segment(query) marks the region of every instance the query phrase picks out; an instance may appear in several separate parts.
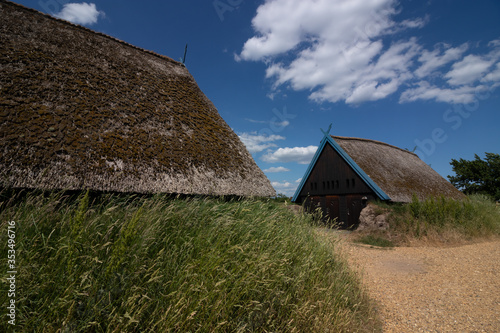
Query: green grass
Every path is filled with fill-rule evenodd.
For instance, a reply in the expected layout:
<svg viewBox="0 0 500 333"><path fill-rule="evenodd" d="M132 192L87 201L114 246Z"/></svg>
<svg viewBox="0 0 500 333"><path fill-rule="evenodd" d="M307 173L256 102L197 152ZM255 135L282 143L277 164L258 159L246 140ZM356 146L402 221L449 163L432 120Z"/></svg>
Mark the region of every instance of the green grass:
<svg viewBox="0 0 500 333"><path fill-rule="evenodd" d="M6 268L7 248L7 221L16 221L16 263L18 272L16 282L16 331L45 332L334 332L364 332L379 331L380 325L370 301L344 260L335 253L335 244L315 235L312 219L305 215L297 216L273 200L225 200L221 198L184 198L101 195L82 195L77 199L60 193L19 195L15 198L3 197L0 208L2 256L0 266ZM10 331L5 315L0 322L0 331ZM5 305L8 300L6 291L0 293L0 303ZM1 282L6 286L6 275Z"/></svg>
<svg viewBox="0 0 500 333"><path fill-rule="evenodd" d="M355 239L355 242L358 243L370 245L380 247L394 247L394 243L390 240L386 239L385 237L377 236L370 234L368 234Z"/></svg>
<svg viewBox="0 0 500 333"><path fill-rule="evenodd" d="M481 195L471 195L464 200L459 201L443 197L437 198L431 198L421 201L414 197L411 203L402 205L389 205L382 203L376 203L381 207L390 209L389 223L390 227L385 236L399 244L410 242L414 240L428 240L439 243L453 243L483 238L496 237L500 235L500 211L489 197Z"/></svg>

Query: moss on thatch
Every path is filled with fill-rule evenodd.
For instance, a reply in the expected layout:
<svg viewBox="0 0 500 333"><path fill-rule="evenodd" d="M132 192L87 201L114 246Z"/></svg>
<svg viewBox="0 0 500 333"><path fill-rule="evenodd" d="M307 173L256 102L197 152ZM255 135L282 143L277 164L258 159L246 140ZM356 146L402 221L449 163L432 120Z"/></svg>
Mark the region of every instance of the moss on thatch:
<svg viewBox="0 0 500 333"><path fill-rule="evenodd" d="M395 202L411 202L413 193L420 199L423 200L429 197L437 197L442 195L456 199L463 199L465 196L450 183L442 177L428 165L419 158L416 154L382 142L364 139L333 136L332 137L342 148L371 179Z"/></svg>
<svg viewBox="0 0 500 333"><path fill-rule="evenodd" d="M176 193L254 195L270 196L275 193L269 181L258 167L238 137L222 119L214 106L202 92L184 65L169 58L133 46L113 38L15 4L2 0L0 4L0 106L0 186L52 189L88 189L127 192L163 192Z"/></svg>

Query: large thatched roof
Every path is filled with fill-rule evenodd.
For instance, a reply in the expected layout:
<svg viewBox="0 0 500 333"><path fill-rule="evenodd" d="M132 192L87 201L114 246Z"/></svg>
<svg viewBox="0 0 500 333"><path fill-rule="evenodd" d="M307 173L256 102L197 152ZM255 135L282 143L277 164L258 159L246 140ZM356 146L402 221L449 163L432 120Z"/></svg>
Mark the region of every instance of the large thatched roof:
<svg viewBox="0 0 500 333"><path fill-rule="evenodd" d="M108 36L6 1L0 1L0 187L19 187L53 189L89 189L126 192L165 192L170 193L256 195L261 196L275 195L275 191L237 136L223 120L214 106L202 92L186 68L181 64L167 57L143 50Z"/></svg>
<svg viewBox="0 0 500 333"><path fill-rule="evenodd" d="M399 202L411 202L413 193L421 199L432 196L436 197L442 195L457 199L461 199L465 196L423 161L415 154L409 151L378 141L356 138L332 136L335 141L374 182L389 196L392 201Z"/></svg>

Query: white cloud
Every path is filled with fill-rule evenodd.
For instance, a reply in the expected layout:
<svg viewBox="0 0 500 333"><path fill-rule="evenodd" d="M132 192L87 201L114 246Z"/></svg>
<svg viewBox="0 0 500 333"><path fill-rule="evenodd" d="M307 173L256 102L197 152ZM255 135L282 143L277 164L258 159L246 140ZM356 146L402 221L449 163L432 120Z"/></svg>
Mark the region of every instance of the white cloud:
<svg viewBox="0 0 500 333"><path fill-rule="evenodd" d="M64 4L62 10L58 13L54 14L55 17L63 19L71 22L77 24L87 25L91 25L97 23L98 18L105 15L103 11L98 11L94 3L88 3L84 2L82 3L70 3Z"/></svg>
<svg viewBox="0 0 500 333"><path fill-rule="evenodd" d="M413 102L419 100L434 100L447 103L456 104L462 103L464 104L473 102L475 94L478 89L477 87L471 87L467 86L456 88L441 88L432 85L425 81L423 81L418 83L418 87L406 90L401 95L400 102Z"/></svg>
<svg viewBox="0 0 500 333"><path fill-rule="evenodd" d="M417 69L415 71L416 76L420 78L425 77L433 73L437 69L450 62L460 59L462 55L468 48L468 44L465 43L458 47L452 48L451 49L450 45L442 44L438 44L433 51L424 50L418 59L418 61L423 64Z"/></svg>
<svg viewBox="0 0 500 333"><path fill-rule="evenodd" d="M290 125L290 123L288 120L284 120L280 122L276 121L266 121L256 120L247 118L244 120L246 120L252 123L266 124L274 127L275 128L282 129Z"/></svg>
<svg viewBox="0 0 500 333"><path fill-rule="evenodd" d="M453 64L451 71L447 73L444 77L448 79L448 83L455 86L460 85L470 84L481 78L486 71L493 65L493 61L485 59L483 57L475 55L468 55L462 60Z"/></svg>
<svg viewBox="0 0 500 333"><path fill-rule="evenodd" d="M483 82L500 82L500 63L497 63L495 69L486 75L480 80Z"/></svg>
<svg viewBox="0 0 500 333"><path fill-rule="evenodd" d="M470 98L469 91L478 87L478 82L487 83L491 88L499 80L495 65L500 55L500 40L491 41L488 46L492 51L487 54L466 55L471 46L467 43L456 46L438 43L431 52L423 47L417 38L394 39L395 34L410 29L420 29L430 21L429 16L412 18L397 22L396 18L402 9L397 0L267 0L258 10L251 23L256 34L245 42L240 54L236 55L237 60L262 61L267 65L265 76L273 81L273 90L269 95L273 97L282 86L296 90L308 90L310 99L317 102L344 102L348 104L359 104L364 102L380 100L399 92L401 102L429 99L450 103L459 103ZM459 97L459 92L465 92L465 96ZM389 45L389 36L392 41Z"/></svg>
<svg viewBox="0 0 500 333"><path fill-rule="evenodd" d="M296 162L300 164L308 164L312 159L318 147L316 146L308 146L308 147L280 148L273 152L270 152L263 156L262 155L262 160L270 163L285 162Z"/></svg>
<svg viewBox="0 0 500 333"><path fill-rule="evenodd" d="M364 0L338 1L334 3L330 0L276 0L267 2L259 8L252 22L257 35L246 42L240 55L243 60L267 60L278 55L295 55L291 63L273 62L268 66L266 77L275 79L275 88L287 82L294 90L316 89L309 97L318 102L327 101L336 102L341 100L355 104L365 101L381 99L395 92L398 88L409 76L409 66L419 47L414 40L395 43L385 50L382 42L378 38L384 35L412 27L422 27L425 23L425 19L406 20L399 24L393 21L392 17L396 12L394 0Z"/></svg>
<svg viewBox="0 0 500 333"><path fill-rule="evenodd" d="M425 26L428 22L429 21L429 17L427 16L424 18L417 18L413 20L410 20L408 19L401 22L400 25L403 28L421 28Z"/></svg>
<svg viewBox="0 0 500 333"><path fill-rule="evenodd" d="M278 140L283 140L286 138L278 135L270 135L258 134L255 132L251 133L243 133L239 135L240 140L242 141L250 153L255 153L260 152L268 148L272 147L276 147L277 144L271 143Z"/></svg>
<svg viewBox="0 0 500 333"><path fill-rule="evenodd" d="M267 1L257 9L257 14L252 21L253 27L257 34L246 42L240 55L243 60L258 60L290 51L303 42L310 47L318 42L327 41L335 43L365 41L370 37L379 35L395 25L389 17L397 11L391 5L396 4L396 0L341 0L337 1L327 0L276 0Z"/></svg>
<svg viewBox="0 0 500 333"><path fill-rule="evenodd" d="M287 188L291 188L297 185L294 184L286 181L281 182L275 181L271 182L271 183L273 187Z"/></svg>
<svg viewBox="0 0 500 333"><path fill-rule="evenodd" d="M277 193L281 193L286 195L291 197L294 193L298 185L296 183L292 183L287 181L272 181L271 184L276 191Z"/></svg>
<svg viewBox="0 0 500 333"><path fill-rule="evenodd" d="M294 181L272 181L271 183L274 188L278 194L279 193L284 194L290 197L293 196L298 186L302 179L300 178Z"/></svg>
<svg viewBox="0 0 500 333"><path fill-rule="evenodd" d="M279 167L272 167L264 170L262 171L270 173L287 172L291 170L281 166Z"/></svg>

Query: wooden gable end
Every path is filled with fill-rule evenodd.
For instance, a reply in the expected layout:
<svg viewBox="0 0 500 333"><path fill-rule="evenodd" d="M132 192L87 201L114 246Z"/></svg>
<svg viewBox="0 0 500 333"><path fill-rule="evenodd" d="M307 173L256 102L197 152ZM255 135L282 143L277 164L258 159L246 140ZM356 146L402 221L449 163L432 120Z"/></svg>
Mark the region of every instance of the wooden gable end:
<svg viewBox="0 0 500 333"><path fill-rule="evenodd" d="M375 195L370 188L364 181L330 144L326 144L321 152L308 177L305 181L301 190L298 196L300 201L309 196L337 195L360 194Z"/></svg>

